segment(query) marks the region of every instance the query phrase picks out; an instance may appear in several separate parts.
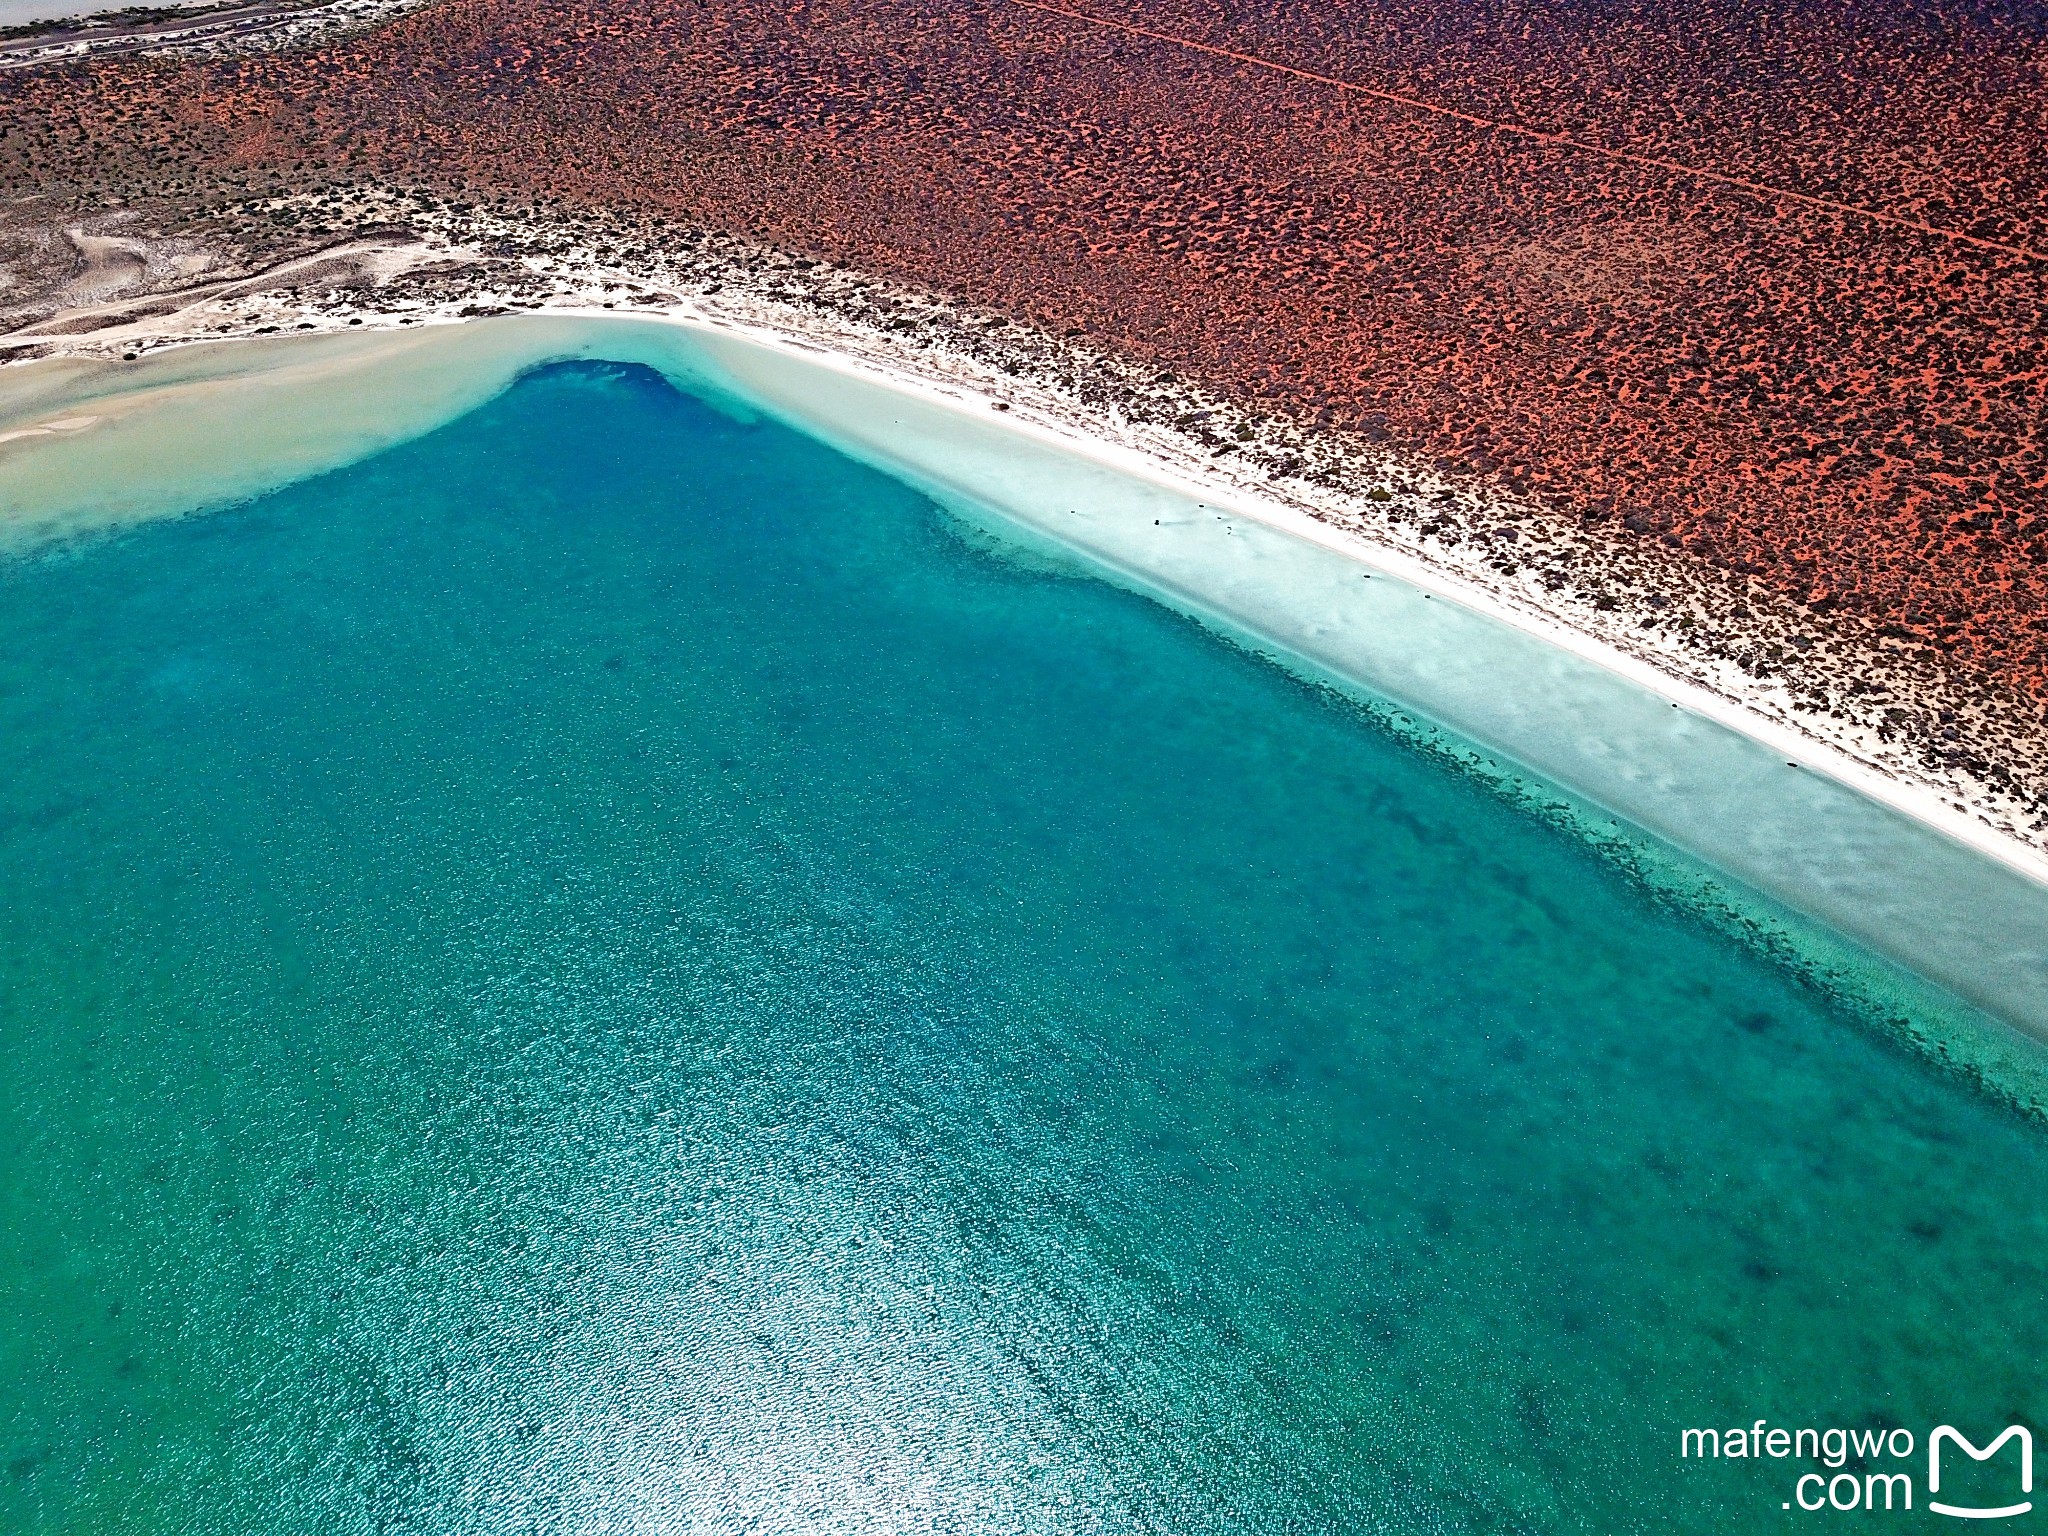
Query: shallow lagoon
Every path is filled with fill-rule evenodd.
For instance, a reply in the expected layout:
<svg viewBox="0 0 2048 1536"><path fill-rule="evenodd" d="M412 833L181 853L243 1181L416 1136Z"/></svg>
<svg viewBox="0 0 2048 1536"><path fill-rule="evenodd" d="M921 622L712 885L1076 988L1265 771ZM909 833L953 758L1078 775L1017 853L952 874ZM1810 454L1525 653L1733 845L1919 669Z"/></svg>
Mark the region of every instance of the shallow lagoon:
<svg viewBox="0 0 2048 1536"><path fill-rule="evenodd" d="M0 575L0 1033L11 1084L1 1101L0 1528L36 1530L1767 1530L1788 1523L1789 1472L1678 1463L1684 1425L2040 1422L2048 1137L2028 1122L1373 713L1057 559L1027 554L787 429L713 410L636 368L553 368L423 439L238 507L16 558Z"/></svg>

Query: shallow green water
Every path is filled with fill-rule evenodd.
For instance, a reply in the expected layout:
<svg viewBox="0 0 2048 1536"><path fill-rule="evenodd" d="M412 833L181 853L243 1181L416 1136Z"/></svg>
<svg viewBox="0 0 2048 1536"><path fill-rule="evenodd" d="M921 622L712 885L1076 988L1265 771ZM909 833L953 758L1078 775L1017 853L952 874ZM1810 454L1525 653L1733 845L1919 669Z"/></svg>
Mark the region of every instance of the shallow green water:
<svg viewBox="0 0 2048 1536"><path fill-rule="evenodd" d="M1132 594L995 551L909 492L775 426L736 424L635 370L560 367L415 445L259 502L0 569L0 1532L1773 1530L1851 1517L1780 1511L1805 1463L1681 1463L1683 1426L2042 1424L2048 1340L2048 1135L1883 1040L1709 926L1653 903L1596 856L1319 692Z"/></svg>

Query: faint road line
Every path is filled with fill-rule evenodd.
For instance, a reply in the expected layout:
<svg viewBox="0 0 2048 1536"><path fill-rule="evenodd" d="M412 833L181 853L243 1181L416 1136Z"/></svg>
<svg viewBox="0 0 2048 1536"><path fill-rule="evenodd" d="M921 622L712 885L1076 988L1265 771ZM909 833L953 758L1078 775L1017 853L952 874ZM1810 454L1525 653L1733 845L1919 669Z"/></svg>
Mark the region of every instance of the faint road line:
<svg viewBox="0 0 2048 1536"><path fill-rule="evenodd" d="M1598 156L1613 161L1718 183L1769 200L1793 203L2047 264L2048 253L1932 225L1914 219L1819 197L1668 159L1616 150L1568 135L1483 116L1417 98L1309 71L1253 55L1036 0L1011 0L1020 7L1156 41L1286 75L1489 130Z"/></svg>

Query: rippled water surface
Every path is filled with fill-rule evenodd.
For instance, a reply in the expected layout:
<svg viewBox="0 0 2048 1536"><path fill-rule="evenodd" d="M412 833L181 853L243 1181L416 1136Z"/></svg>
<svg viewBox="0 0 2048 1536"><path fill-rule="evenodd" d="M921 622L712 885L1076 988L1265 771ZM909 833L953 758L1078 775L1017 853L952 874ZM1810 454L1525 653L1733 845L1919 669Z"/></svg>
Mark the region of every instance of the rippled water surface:
<svg viewBox="0 0 2048 1536"><path fill-rule="evenodd" d="M906 490L780 428L723 417L637 369L553 368L430 438L263 501L0 568L0 1525L8 1532L1719 1531L1792 1528L1790 1463L1680 1463L1688 1424L2042 1424L2048 1313L2048 1138L1688 915L1653 903L1600 858L1328 696L1130 593L994 548Z"/></svg>

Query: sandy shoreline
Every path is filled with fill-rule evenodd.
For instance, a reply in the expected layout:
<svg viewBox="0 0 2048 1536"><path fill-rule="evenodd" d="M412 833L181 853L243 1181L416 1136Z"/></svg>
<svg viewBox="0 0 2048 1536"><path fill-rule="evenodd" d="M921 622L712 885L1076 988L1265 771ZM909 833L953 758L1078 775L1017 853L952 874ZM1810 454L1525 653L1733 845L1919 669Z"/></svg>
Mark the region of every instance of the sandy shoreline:
<svg viewBox="0 0 2048 1536"><path fill-rule="evenodd" d="M93 296L0 336L0 357L125 360L209 340L432 326L506 312L667 320L723 329L958 406L1006 409L1011 426L1128 473L1154 478L1429 589L1596 663L1940 830L2037 881L2048 883L2048 825L2032 803L2024 741L2002 787L1963 766L1929 764L1926 742L1899 728L1900 702L1954 739L1973 728L1966 692L1889 676L1869 682L1851 654L1846 687L1800 690L1799 674L1845 665L1825 626L1733 577L1684 601L1671 580L1701 577L1661 551L1636 551L1629 570L1582 534L1578 550L1534 508L1474 493L1373 449L1266 417L1146 368L939 298L900 291L860 274L708 234L692 249L649 254L593 221L449 212L387 193L352 211L359 225L401 217L407 229L309 246L266 272ZM73 405L28 420L0 394L0 433L77 430ZM1754 656L1783 650L1788 622L1806 631L1790 640L1795 665L1753 665ZM1572 564L1597 566L1614 584L1583 586Z"/></svg>
<svg viewBox="0 0 2048 1536"><path fill-rule="evenodd" d="M92 336L98 359L66 337L45 368L1 368L0 500L0 546L17 550L231 501L354 462L467 413L532 367L562 359L644 363L744 413L763 411L906 480L957 511L1070 547L1088 564L1295 668L1351 692L1402 735L1413 710L1427 751L1445 752L1538 814L1582 835L1651 888L1776 954L1820 987L2031 1113L2048 1115L2048 1083L2037 1054L2048 1033L2048 858L1957 805L1718 692L1303 503L1287 486L1217 472L1211 459L1047 383L799 310L760 290L719 284L701 295L558 293L535 305L441 298L432 309L349 304L284 330L274 317L218 329L218 306L251 299L216 287L194 307ZM377 258L388 271L423 257L385 250ZM69 502L66 513L38 528L38 510ZM138 356L136 366L103 360L110 346Z"/></svg>
<svg viewBox="0 0 2048 1536"><path fill-rule="evenodd" d="M416 7L421 0L190 0L163 6L109 7L96 0L70 0L53 15L48 7L29 4L17 20L0 26L0 71L39 68L134 54L189 57L303 46L324 37L381 23Z"/></svg>
<svg viewBox="0 0 2048 1536"><path fill-rule="evenodd" d="M1670 673L1530 605L1517 604L1414 554L1329 524L1301 506L1207 474L1199 460L1171 457L1086 431L1084 425L1036 403L1019 405L1001 380L961 376L940 380L867 354L819 348L811 335L708 315L686 306L670 309L564 309L588 318L627 315L731 330L765 346L799 349L816 366L871 376L901 390L952 405L1005 406L1009 426L1068 452L1161 484L1343 555L1370 569L1389 573L1614 672L1697 714L1739 732L1963 842L2044 884L2048 884L2048 854L1944 802L1937 793L1905 780L1735 698Z"/></svg>

